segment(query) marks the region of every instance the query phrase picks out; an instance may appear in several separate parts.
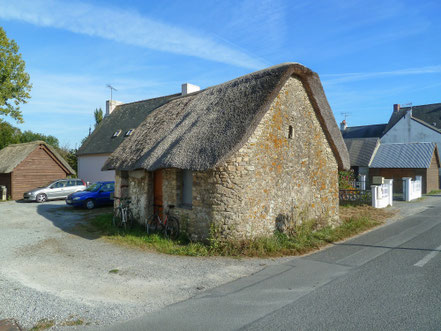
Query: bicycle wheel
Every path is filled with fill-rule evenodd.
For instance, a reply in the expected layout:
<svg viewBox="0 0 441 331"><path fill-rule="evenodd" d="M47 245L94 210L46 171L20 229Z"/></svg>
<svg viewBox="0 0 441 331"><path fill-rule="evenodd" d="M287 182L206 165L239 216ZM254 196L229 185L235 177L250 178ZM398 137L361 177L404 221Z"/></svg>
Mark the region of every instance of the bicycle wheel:
<svg viewBox="0 0 441 331"><path fill-rule="evenodd" d="M114 213L113 215L112 222L113 226L118 227L122 226L121 225L122 217L121 209L120 207L116 207L118 208L114 209Z"/></svg>
<svg viewBox="0 0 441 331"><path fill-rule="evenodd" d="M147 234L151 234L157 230L157 226L158 222L157 220L158 216L156 214L152 214L147 220L146 225L146 230Z"/></svg>
<svg viewBox="0 0 441 331"><path fill-rule="evenodd" d="M130 229L133 227L133 223L134 219L133 215L130 209L128 209L126 213L126 222L124 224L124 228L125 230Z"/></svg>
<svg viewBox="0 0 441 331"><path fill-rule="evenodd" d="M179 232L180 228L178 219L174 217L169 217L165 226L165 236L173 240L177 239L179 235Z"/></svg>

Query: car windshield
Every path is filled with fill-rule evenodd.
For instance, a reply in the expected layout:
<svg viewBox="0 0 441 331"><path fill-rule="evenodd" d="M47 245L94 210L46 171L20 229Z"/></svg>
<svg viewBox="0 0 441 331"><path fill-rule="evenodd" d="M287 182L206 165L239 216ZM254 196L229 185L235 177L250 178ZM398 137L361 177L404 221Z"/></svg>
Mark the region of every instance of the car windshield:
<svg viewBox="0 0 441 331"><path fill-rule="evenodd" d="M99 190L101 185L97 183L95 183L91 185L85 190L88 191L95 192Z"/></svg>

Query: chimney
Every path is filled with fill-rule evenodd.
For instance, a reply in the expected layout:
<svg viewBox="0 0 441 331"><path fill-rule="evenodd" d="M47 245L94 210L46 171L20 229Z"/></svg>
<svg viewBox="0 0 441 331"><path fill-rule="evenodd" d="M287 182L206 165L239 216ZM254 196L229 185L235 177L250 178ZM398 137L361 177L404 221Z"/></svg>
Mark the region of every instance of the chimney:
<svg viewBox="0 0 441 331"><path fill-rule="evenodd" d="M106 111L105 116L107 116L111 113L112 113L116 106L124 104L122 102L114 100L107 100L106 103Z"/></svg>
<svg viewBox="0 0 441 331"><path fill-rule="evenodd" d="M393 107L393 112L395 113L399 111L400 109L400 104L394 104Z"/></svg>
<svg viewBox="0 0 441 331"><path fill-rule="evenodd" d="M347 127L346 121L344 119L340 124L340 129L341 131L345 131Z"/></svg>
<svg viewBox="0 0 441 331"><path fill-rule="evenodd" d="M200 87L189 83L185 83L181 85L182 89L182 95L185 95L190 94L194 92L200 91Z"/></svg>

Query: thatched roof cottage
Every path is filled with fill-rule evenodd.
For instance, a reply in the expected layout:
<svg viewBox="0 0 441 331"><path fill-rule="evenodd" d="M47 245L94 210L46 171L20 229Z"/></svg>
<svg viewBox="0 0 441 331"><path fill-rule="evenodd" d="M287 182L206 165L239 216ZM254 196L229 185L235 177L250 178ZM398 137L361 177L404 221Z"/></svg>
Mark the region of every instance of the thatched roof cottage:
<svg viewBox="0 0 441 331"><path fill-rule="evenodd" d="M123 142L110 156L102 170L116 170L116 195L123 194L131 196L133 212L142 223L153 210L153 205L176 205L172 212L177 214L192 239L201 240L206 239L212 230L226 238L241 238L272 234L276 228L284 229L295 221L317 218L331 222L338 222L338 169L349 169L348 152L325 95L318 75L309 69L297 63L285 63L243 76L225 83L173 99L151 112L130 137Z"/></svg>

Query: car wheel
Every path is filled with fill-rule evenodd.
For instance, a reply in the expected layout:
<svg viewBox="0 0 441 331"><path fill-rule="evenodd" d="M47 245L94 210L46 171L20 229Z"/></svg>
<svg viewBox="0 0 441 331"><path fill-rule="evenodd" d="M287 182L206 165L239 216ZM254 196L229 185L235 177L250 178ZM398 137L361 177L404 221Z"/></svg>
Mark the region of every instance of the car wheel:
<svg viewBox="0 0 441 331"><path fill-rule="evenodd" d="M88 210L89 208L89 210L94 208L95 206L95 204L93 200L92 199L88 199L87 201L86 199L85 206Z"/></svg>
<svg viewBox="0 0 441 331"><path fill-rule="evenodd" d="M36 198L36 202L41 203L45 202L46 200L47 202L47 198L46 194L42 193L41 193L37 195Z"/></svg>

